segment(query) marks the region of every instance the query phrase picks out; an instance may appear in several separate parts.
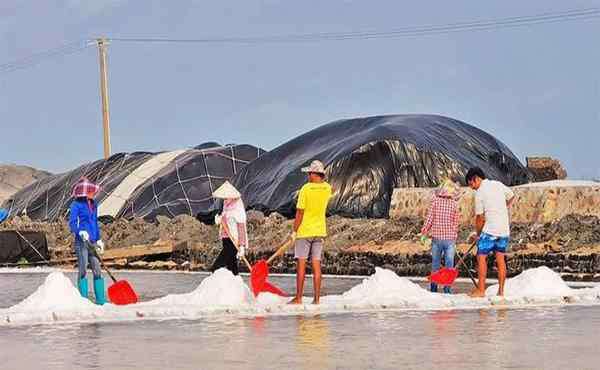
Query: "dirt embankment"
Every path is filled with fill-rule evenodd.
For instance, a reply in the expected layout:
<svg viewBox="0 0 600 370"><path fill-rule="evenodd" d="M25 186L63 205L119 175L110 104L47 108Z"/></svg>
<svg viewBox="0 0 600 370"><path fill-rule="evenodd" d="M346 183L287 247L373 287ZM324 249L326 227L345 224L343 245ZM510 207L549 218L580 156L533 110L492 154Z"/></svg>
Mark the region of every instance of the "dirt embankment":
<svg viewBox="0 0 600 370"><path fill-rule="evenodd" d="M12 195L20 190L36 181L52 175L50 173L25 166L21 166L9 164L0 164L0 204L1 204Z"/></svg>
<svg viewBox="0 0 600 370"><path fill-rule="evenodd" d="M326 242L324 272L342 274L367 274L372 272L375 266L385 266L403 274L426 275L430 265L429 248L418 243L417 239L422 223L422 219L402 219L396 220L374 219L349 219L335 216L328 219L329 235ZM514 224L512 228L512 240L509 266L511 274L519 273L522 269L544 264L575 278L579 275L592 278L600 273L600 218L569 215L558 221L544 225ZM130 268L174 268L201 270L208 269L221 247L217 227L203 224L190 216L179 216L172 219L159 217L157 223L149 223L137 218L131 221L121 220L102 226L102 233L108 249L155 243L168 240L178 246L177 251L169 255L119 260L119 266ZM262 213L250 211L248 215L251 252L248 257L251 261L269 256L286 238L291 232L292 222L277 214L266 217ZM44 231L48 238L52 259L57 260L72 257L72 237L66 223L36 223L24 218L16 218L0 225L0 229L18 229L24 231ZM275 262L273 271L286 272L293 271L293 259L289 255ZM471 230L464 227L460 232L459 240L464 240ZM458 249L464 252L469 246L461 244ZM169 263L156 263L157 258Z"/></svg>

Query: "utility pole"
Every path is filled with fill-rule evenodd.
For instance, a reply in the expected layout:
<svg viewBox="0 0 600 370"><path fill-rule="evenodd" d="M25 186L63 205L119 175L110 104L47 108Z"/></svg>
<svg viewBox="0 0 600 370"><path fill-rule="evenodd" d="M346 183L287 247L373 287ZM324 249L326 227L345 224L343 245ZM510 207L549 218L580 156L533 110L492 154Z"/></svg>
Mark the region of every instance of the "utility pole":
<svg viewBox="0 0 600 370"><path fill-rule="evenodd" d="M110 121L109 106L108 87L107 64L107 53L106 48L108 41L104 38L98 38L97 41L99 52L100 80L101 100L102 104L103 126L104 156L107 160L111 154L110 131Z"/></svg>

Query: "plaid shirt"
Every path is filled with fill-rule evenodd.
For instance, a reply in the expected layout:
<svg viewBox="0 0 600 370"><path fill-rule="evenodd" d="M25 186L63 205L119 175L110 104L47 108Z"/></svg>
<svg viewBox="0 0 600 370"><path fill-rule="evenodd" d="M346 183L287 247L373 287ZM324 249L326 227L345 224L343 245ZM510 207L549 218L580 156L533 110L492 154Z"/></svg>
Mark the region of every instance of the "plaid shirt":
<svg viewBox="0 0 600 370"><path fill-rule="evenodd" d="M457 238L459 218L458 206L458 202L451 198L435 196L431 203L426 220L421 232L423 235L427 235L436 240L456 240Z"/></svg>

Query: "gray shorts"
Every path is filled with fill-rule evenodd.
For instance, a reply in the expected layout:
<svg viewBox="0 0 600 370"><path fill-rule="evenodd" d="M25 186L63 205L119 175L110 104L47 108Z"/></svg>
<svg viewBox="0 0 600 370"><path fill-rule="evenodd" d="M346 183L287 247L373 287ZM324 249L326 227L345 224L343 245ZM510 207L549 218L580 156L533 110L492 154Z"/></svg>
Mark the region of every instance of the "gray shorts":
<svg viewBox="0 0 600 370"><path fill-rule="evenodd" d="M297 239L295 242L295 259L307 259L310 253L312 260L319 260L320 262L323 248L323 238L312 238L310 239Z"/></svg>

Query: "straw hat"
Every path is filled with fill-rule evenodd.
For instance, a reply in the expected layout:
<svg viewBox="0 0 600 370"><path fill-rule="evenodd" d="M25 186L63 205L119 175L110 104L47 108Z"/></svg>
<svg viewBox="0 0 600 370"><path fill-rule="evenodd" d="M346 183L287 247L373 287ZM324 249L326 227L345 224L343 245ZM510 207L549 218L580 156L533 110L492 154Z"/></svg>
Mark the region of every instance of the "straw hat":
<svg viewBox="0 0 600 370"><path fill-rule="evenodd" d="M324 164L320 161L319 160L315 160L313 161L312 161L309 167L306 167L302 168L302 172L310 173L314 173L325 174L325 168Z"/></svg>
<svg viewBox="0 0 600 370"><path fill-rule="evenodd" d="M461 196L459 187L456 183L449 179L445 179L440 185L437 190L436 193L437 196L449 198L453 198L455 199Z"/></svg>
<svg viewBox="0 0 600 370"><path fill-rule="evenodd" d="M225 181L217 190L212 193L213 197L223 199L234 199L241 198L241 194L239 192L234 186L227 181Z"/></svg>

